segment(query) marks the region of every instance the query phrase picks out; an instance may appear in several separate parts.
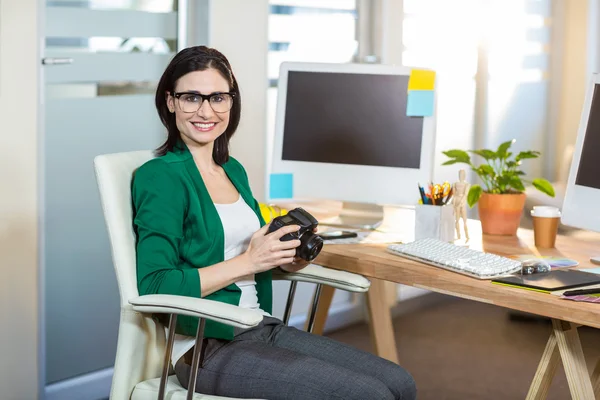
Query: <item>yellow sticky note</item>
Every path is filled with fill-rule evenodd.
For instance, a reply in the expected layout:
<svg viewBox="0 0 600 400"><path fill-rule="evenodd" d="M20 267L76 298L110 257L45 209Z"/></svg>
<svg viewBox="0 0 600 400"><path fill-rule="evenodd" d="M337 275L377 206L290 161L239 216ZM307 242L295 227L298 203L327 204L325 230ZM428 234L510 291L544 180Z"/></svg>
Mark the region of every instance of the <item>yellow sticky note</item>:
<svg viewBox="0 0 600 400"><path fill-rule="evenodd" d="M408 90L434 90L434 85L435 81L436 73L435 71L413 69L415 70L411 70L408 86Z"/></svg>

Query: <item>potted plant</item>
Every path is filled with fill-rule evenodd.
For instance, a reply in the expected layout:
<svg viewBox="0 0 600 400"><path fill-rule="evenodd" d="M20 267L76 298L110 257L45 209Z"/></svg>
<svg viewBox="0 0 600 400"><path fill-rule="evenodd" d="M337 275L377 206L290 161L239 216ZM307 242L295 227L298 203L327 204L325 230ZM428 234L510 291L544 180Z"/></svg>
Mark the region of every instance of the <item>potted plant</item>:
<svg viewBox="0 0 600 400"><path fill-rule="evenodd" d="M460 163L467 164L479 177L483 183L483 187L474 183L470 188L467 199L469 206L473 207L478 202L479 213L483 233L503 235L515 235L520 222L526 198L525 193L525 184L531 184L537 189L551 197L555 196L554 188L546 179L537 178L530 181L524 178L525 174L521 169L522 160L538 158L541 153L537 151L522 151L515 155L508 150L515 141L514 139L501 144L496 151L485 149L464 151L456 149L444 151L443 154L450 158L442 165L450 165ZM473 162L469 153L479 156L485 161L476 166Z"/></svg>

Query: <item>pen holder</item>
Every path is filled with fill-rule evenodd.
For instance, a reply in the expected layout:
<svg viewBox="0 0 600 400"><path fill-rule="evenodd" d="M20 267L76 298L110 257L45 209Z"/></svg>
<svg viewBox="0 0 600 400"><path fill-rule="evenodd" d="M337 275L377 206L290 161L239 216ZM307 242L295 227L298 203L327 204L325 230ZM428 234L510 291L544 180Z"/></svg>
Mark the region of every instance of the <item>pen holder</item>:
<svg viewBox="0 0 600 400"><path fill-rule="evenodd" d="M455 224L453 206L444 206L424 205L418 204L415 209L415 240L427 238L437 239L446 242L453 242L455 237Z"/></svg>

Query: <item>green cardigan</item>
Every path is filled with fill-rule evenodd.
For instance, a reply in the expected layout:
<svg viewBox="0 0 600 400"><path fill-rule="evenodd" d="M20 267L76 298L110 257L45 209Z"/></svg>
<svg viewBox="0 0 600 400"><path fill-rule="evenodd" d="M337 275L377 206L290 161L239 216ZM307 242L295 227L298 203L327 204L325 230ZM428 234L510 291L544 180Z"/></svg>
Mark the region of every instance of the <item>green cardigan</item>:
<svg viewBox="0 0 600 400"><path fill-rule="evenodd" d="M224 261L224 233L220 218L190 152L184 144L163 156L150 160L137 170L133 179L132 192L134 215L134 226L137 236L137 282L140 295L153 294L167 294L187 296L198 298L202 297L198 269ZM230 157L229 161L222 166L231 181L247 204L254 210L261 225L265 224L256 201L253 197L245 170L238 161ZM272 314L272 283L271 270L255 275L258 298L262 310ZM239 306L241 291L236 284L232 284L203 298ZM205 337L218 338L229 340L233 338L233 327L207 320L204 333ZM198 324L198 317L178 316L176 332L195 337Z"/></svg>

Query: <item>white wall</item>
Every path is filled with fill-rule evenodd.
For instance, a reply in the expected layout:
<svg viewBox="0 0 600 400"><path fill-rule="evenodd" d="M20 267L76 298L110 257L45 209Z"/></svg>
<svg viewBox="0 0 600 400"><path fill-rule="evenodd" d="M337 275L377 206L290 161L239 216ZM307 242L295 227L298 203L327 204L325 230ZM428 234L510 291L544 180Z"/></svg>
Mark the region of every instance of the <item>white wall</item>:
<svg viewBox="0 0 600 400"><path fill-rule="evenodd" d="M588 56L587 66L586 70L587 72L586 76L590 76L591 74L600 72L600 42L599 38L600 34L600 0L588 0L587 39L587 47L586 52Z"/></svg>
<svg viewBox="0 0 600 400"><path fill-rule="evenodd" d="M575 143L585 95L586 86L589 80L588 69L590 69L589 63L588 44L589 5L587 1L582 0L564 1L562 15L558 16L563 18L563 36L561 40L562 46L562 69L560 79L560 100L558 105L556 159L560 161L563 157L563 152L566 147ZM555 175L559 174L560 164L556 163Z"/></svg>
<svg viewBox="0 0 600 400"><path fill-rule="evenodd" d="M259 201L264 200L266 136L266 112L268 29L268 0L214 0L210 2L209 33L209 45L219 50L229 59L239 84L242 97L242 116L239 128L232 140L231 151L233 156L243 164L247 171L254 195Z"/></svg>
<svg viewBox="0 0 600 400"><path fill-rule="evenodd" d="M0 397L7 400L20 399L37 399L39 390L38 363L39 314L38 301L38 133L37 125L38 69L40 61L38 55L38 0L4 0L0 6L0 118L2 125L0 136L0 227L0 318L2 325L0 332Z"/></svg>

